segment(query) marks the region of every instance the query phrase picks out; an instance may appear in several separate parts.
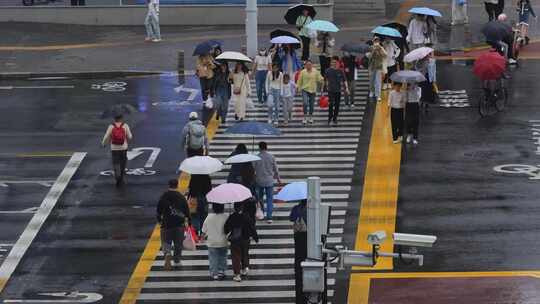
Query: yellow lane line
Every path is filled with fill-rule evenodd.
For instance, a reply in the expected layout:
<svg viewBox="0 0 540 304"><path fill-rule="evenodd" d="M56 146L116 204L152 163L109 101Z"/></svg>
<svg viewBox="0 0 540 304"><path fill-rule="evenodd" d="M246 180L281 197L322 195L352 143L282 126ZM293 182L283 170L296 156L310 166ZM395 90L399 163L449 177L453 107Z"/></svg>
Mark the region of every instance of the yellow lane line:
<svg viewBox="0 0 540 304"><path fill-rule="evenodd" d="M18 158L29 158L36 157L34 158L45 157L69 157L73 155L73 152L37 152L35 153L21 153L14 155Z"/></svg>
<svg viewBox="0 0 540 304"><path fill-rule="evenodd" d="M159 225L156 225L153 230L150 238L147 243L142 255L139 260L119 302L121 304L132 304L136 303L138 297L159 251L161 245L160 238L160 229ZM209 141L213 138L219 126L219 121L215 119L215 114L209 122L207 128L207 134ZM184 193L187 191L190 179L189 174L182 173L179 178L178 192Z"/></svg>
<svg viewBox="0 0 540 304"><path fill-rule="evenodd" d="M392 144L391 126L389 115L389 109L386 102L377 103L373 125L364 180L363 191L355 245L355 250L370 251L372 246L367 243L367 237L369 233L379 230L384 230L389 235L395 232L399 178L401 155L401 144ZM389 258L379 258L378 262L371 270L388 270L393 269L393 260ZM393 242L390 238L381 245L382 252L393 252ZM364 269L359 266L352 269Z"/></svg>
<svg viewBox="0 0 540 304"><path fill-rule="evenodd" d="M482 271L460 272L411 272L407 273L391 272L369 273L354 273L353 276L358 279L361 278L377 279L390 278L443 278L466 277L531 277L540 278L540 270L533 270L529 271Z"/></svg>

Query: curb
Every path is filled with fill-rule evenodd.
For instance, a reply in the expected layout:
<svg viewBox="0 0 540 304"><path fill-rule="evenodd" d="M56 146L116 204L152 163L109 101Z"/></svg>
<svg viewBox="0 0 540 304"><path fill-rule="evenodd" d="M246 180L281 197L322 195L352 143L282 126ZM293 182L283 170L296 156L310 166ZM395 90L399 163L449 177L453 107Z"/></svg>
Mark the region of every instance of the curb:
<svg viewBox="0 0 540 304"><path fill-rule="evenodd" d="M159 75L168 73L169 72L157 71L131 71L98 71L76 72L62 72L54 73L56 72L34 73L30 72L10 73L0 73L0 80L22 80L31 78L54 77L76 78L81 79L109 78L113 78L135 76L144 76Z"/></svg>

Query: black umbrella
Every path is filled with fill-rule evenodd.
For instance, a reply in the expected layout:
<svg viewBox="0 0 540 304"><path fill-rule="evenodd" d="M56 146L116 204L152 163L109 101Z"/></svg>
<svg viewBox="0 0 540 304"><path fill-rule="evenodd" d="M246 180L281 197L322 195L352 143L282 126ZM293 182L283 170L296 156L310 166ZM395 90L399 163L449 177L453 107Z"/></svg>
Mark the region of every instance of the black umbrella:
<svg viewBox="0 0 540 304"><path fill-rule="evenodd" d="M222 43L221 41L217 40L209 40L201 43L196 46L193 53L193 56L207 55L208 54L215 48L217 47L221 47Z"/></svg>
<svg viewBox="0 0 540 304"><path fill-rule="evenodd" d="M285 36L292 37L296 39L300 40L297 36L292 33L292 32L280 29L276 29L270 33L270 39L272 39L279 36Z"/></svg>
<svg viewBox="0 0 540 304"><path fill-rule="evenodd" d="M288 9L284 17L284 18L288 24L292 24L292 25L296 24L296 22L299 16L302 15L304 10L307 10L310 17L313 18L316 16L316 12L313 6L305 4L298 4Z"/></svg>
<svg viewBox="0 0 540 304"><path fill-rule="evenodd" d="M491 21L486 23L482 29L482 32L486 38L487 41L493 41L493 42L505 40L511 40L512 30L511 26L501 22L497 21Z"/></svg>
<svg viewBox="0 0 540 304"><path fill-rule="evenodd" d="M370 48L370 46L366 44L362 43L358 43L350 42L345 44L341 47L341 51L358 54L363 54L369 52Z"/></svg>

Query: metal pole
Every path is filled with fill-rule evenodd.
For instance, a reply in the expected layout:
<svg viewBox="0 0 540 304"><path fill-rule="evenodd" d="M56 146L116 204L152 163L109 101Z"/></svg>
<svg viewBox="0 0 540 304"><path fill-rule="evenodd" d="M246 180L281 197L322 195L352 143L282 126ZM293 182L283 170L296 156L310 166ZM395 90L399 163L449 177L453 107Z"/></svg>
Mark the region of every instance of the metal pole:
<svg viewBox="0 0 540 304"><path fill-rule="evenodd" d="M307 226L309 228L307 234L307 246L308 244L307 253L308 259L322 260L322 249L320 219L320 205L321 201L320 190L320 177L309 177L307 181L308 191L307 214L308 221Z"/></svg>
<svg viewBox="0 0 540 304"><path fill-rule="evenodd" d="M178 75L178 82L181 86L184 82L185 68L185 55L183 50L179 50L178 53L177 69Z"/></svg>
<svg viewBox="0 0 540 304"><path fill-rule="evenodd" d="M257 7L257 0L246 0L246 26L247 50L247 55L250 57L255 57L258 49L257 40L258 25L257 20L258 16Z"/></svg>

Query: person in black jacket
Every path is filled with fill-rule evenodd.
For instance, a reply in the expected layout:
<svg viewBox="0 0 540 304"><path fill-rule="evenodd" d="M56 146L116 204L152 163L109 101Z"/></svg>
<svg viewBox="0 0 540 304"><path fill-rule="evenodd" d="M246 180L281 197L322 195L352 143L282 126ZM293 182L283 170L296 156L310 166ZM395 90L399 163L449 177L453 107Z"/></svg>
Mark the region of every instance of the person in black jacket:
<svg viewBox="0 0 540 304"><path fill-rule="evenodd" d="M171 270L171 244L173 245L174 251L172 257L174 266L180 265L180 260L182 252L182 245L184 238L184 227L190 223L190 214L186 199L182 194L177 191L178 185L178 180L172 178L168 183L169 188L160 198L157 207L157 220L161 227L161 244L165 259L164 269Z"/></svg>
<svg viewBox="0 0 540 304"><path fill-rule="evenodd" d="M232 164L227 179L227 183L241 183L241 171L242 165L243 164L240 163L236 164ZM242 143L241 143L236 146L236 147L234 151L229 155L229 158L236 155L241 154L247 154L248 152L246 145Z"/></svg>
<svg viewBox="0 0 540 304"><path fill-rule="evenodd" d="M209 175L203 175L193 174L190 179L188 196L192 199L192 197L197 199L197 206L196 213L193 218L194 227L198 235L200 235L202 231L202 226L205 220L208 213L208 204L206 199L206 195L212 190L212 185L211 180Z"/></svg>
<svg viewBox="0 0 540 304"><path fill-rule="evenodd" d="M234 203L234 213L230 215L225 224L224 228L226 234L229 234L230 247L232 258L232 263L234 275L233 280L237 282L241 282L241 275L246 276L249 270L249 253L250 239L253 238L258 244L259 238L256 229L255 222L248 216L242 212L242 203Z"/></svg>

